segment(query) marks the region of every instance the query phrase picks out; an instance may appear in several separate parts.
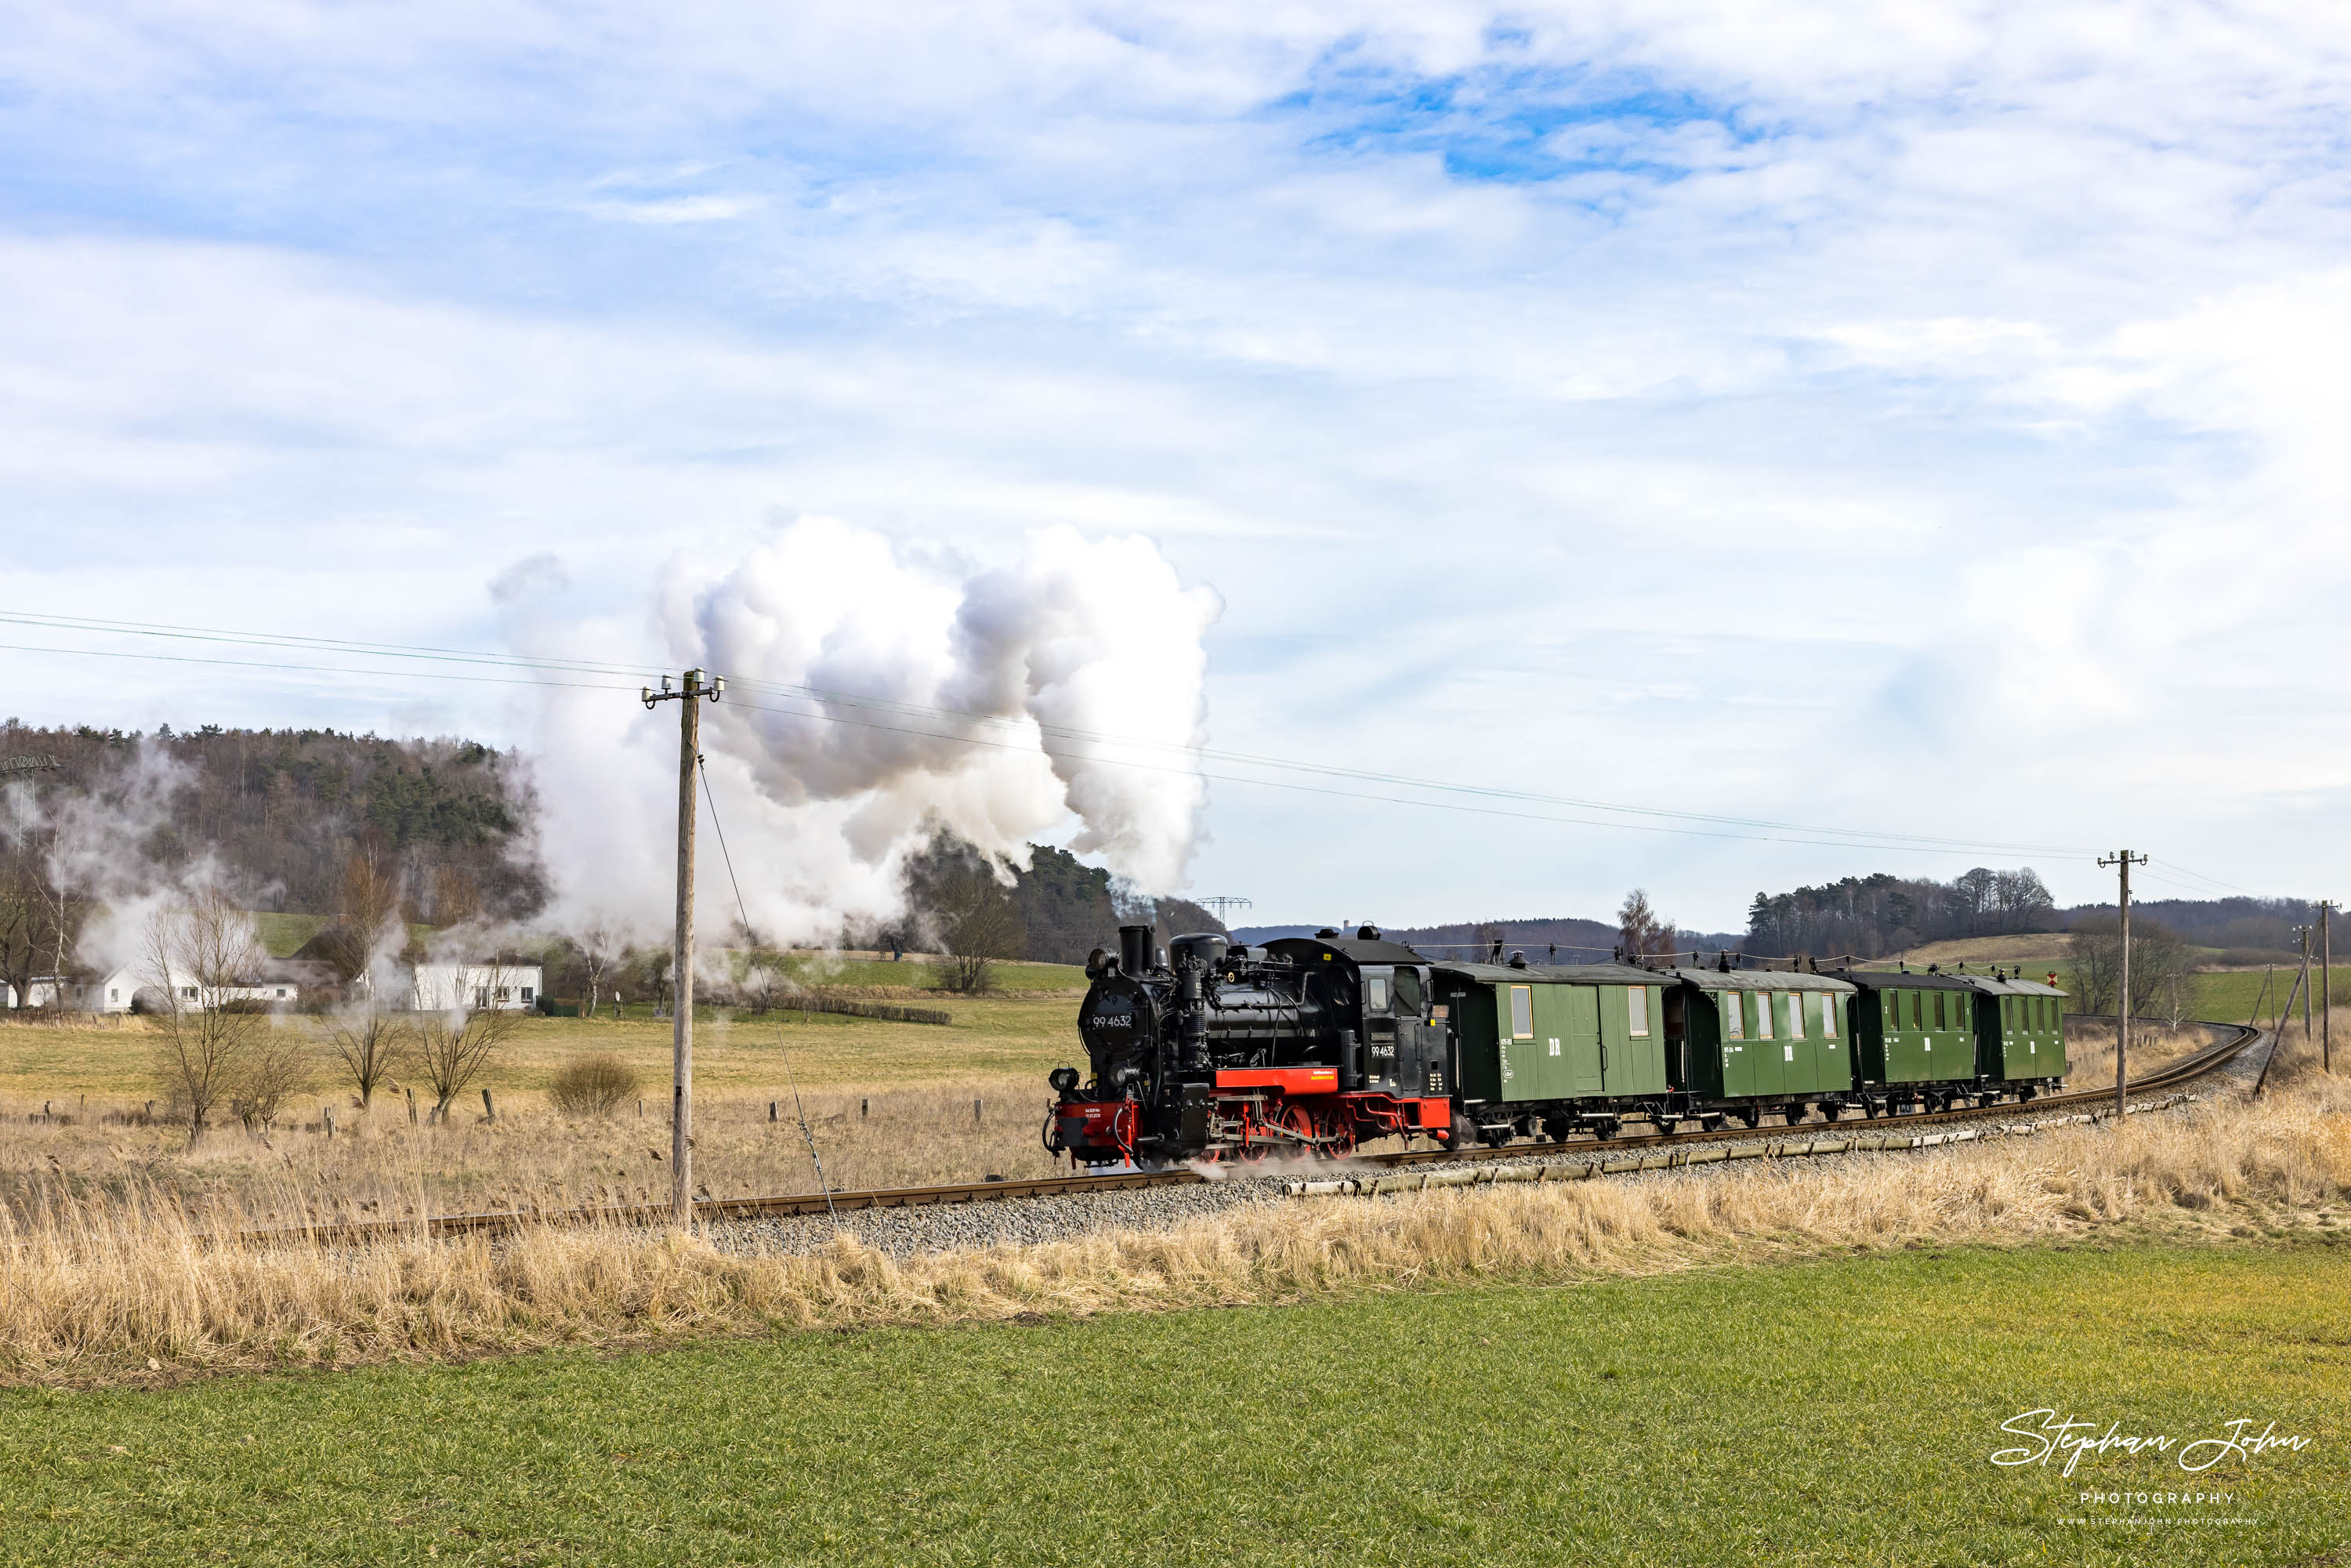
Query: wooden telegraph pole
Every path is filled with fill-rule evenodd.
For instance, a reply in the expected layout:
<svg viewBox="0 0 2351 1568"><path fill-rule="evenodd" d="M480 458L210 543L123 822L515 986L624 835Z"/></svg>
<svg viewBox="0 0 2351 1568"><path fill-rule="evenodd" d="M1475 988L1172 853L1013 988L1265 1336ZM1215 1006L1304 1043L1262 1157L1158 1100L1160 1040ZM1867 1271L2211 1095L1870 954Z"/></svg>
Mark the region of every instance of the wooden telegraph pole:
<svg viewBox="0 0 2351 1568"><path fill-rule="evenodd" d="M693 1221L692 1140L691 1136L695 799L700 702L719 699L725 687L723 675L705 684L705 672L691 668L683 674L683 690L672 690L669 676L662 676L662 690L643 689L640 696L648 710L665 699L681 701L681 738L677 831L677 882L672 996L674 1015L673 1209L674 1223L690 1230Z"/></svg>
<svg viewBox="0 0 2351 1568"><path fill-rule="evenodd" d="M2146 863L2147 857L2125 849L2097 861L2098 866L2118 866L2120 882L2119 903L2120 967L2117 1014L2116 1115L2119 1118L2126 1114L2126 1053L2130 1018L2130 868L2135 863Z"/></svg>

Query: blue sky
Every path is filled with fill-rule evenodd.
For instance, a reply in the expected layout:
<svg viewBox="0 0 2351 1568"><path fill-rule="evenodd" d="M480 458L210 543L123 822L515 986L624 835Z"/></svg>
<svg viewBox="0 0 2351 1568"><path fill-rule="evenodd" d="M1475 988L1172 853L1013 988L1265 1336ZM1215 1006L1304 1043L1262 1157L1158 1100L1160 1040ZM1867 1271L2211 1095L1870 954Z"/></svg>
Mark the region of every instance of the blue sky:
<svg viewBox="0 0 2351 1568"><path fill-rule="evenodd" d="M524 558L559 554L585 653L640 622L664 561L728 555L801 513L990 561L1040 528L1144 536L1224 607L1207 634L1207 734L1219 748L1672 810L2063 849L1932 854L1629 831L1212 784L1191 887L1254 897L1259 918L1414 920L1607 911L1636 883L1689 925L1735 927L1753 892L1876 869L1930 874L2029 861L2069 901L2106 888L2088 853L2126 843L2158 856L2150 892L2340 893L2350 747L2339 624L2351 574L2341 365L2351 359L2345 103L2351 22L2315 6L1141 5L605 7L515 4L12 6L0 68L0 541L18 608L486 647L505 635L488 584ZM308 723L528 739L533 716L496 695L0 652L28 721Z"/></svg>

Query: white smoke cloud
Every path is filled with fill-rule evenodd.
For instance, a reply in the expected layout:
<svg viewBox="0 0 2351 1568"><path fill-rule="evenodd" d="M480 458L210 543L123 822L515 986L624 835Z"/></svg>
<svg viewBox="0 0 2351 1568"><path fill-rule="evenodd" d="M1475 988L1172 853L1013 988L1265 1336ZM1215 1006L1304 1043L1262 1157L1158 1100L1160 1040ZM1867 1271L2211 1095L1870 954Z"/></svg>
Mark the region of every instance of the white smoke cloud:
<svg viewBox="0 0 2351 1568"><path fill-rule="evenodd" d="M770 939L826 941L846 918L898 914L903 862L941 826L1020 864L1029 841L1059 840L1151 892L1183 886L1206 791L1180 753L1205 739L1203 633L1220 608L1212 591L1185 587L1154 545L1143 538L1088 538L1065 527L1037 531L1008 559L977 562L830 519L805 517L783 526L717 570L684 559L664 582L652 636L564 621L513 573L500 583L511 638L528 653L636 646L651 662L726 674L726 699L704 708L703 750L717 812L754 926ZM648 714L630 695L607 690L551 689L528 768L538 800L535 845L554 890L553 923L569 931L622 930L648 941L668 927L678 761L674 704ZM732 921L734 895L705 825L697 920Z"/></svg>
<svg viewBox="0 0 2351 1568"><path fill-rule="evenodd" d="M43 810L28 791L11 806L11 837L41 833L51 883L75 898L91 900L89 916L78 933L72 956L100 971L143 958L152 917L163 905L187 898L195 889L225 883L228 874L209 848L175 869L159 865L147 852L156 835L171 825L174 796L197 783L196 774L162 744L147 738L121 766L96 777L86 792L56 796Z"/></svg>

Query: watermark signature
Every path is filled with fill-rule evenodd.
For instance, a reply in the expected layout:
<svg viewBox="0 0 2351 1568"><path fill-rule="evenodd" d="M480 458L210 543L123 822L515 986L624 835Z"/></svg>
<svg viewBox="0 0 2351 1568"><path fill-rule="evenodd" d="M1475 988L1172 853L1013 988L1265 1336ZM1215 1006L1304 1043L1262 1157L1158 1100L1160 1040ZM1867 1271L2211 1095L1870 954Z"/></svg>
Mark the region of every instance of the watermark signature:
<svg viewBox="0 0 2351 1568"><path fill-rule="evenodd" d="M2062 1415L2052 1407L2022 1412L2001 1424L2001 1432L2026 1439L2023 1445L1994 1450L1989 1459L1997 1467L2045 1466L2062 1459L2063 1474L2070 1478L2085 1457L2119 1453L2128 1455L2155 1454L2173 1457L2182 1470L2199 1474L2231 1458L2252 1460L2274 1451L2301 1452L2312 1442L2304 1436L2278 1434L2276 1421L2262 1423L2254 1418L2237 1418L2220 1423L2220 1435L2183 1439L2172 1435L2126 1433L2117 1420L2101 1431L2095 1421ZM2193 1493L2198 1501L2221 1500ZM2180 1494L2160 1494L2178 1500Z"/></svg>

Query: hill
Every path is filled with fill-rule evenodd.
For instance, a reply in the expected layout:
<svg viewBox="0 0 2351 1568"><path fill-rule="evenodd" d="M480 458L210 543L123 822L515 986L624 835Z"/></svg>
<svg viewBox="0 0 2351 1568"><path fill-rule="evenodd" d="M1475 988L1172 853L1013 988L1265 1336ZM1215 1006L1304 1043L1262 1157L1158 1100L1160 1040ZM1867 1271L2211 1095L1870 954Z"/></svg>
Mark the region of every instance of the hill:
<svg viewBox="0 0 2351 1568"><path fill-rule="evenodd" d="M1620 944L1619 929L1614 923L1578 917L1543 917L1382 928L1384 935L1433 957L1468 958L1482 955L1499 937L1506 951L1520 951L1548 961L1554 950L1559 962L1589 962L1607 959ZM1709 952L1738 948L1741 938L1730 934L1682 931L1676 933L1677 948ZM1287 936L1310 936L1322 927L1308 925L1236 927L1233 938L1256 945Z"/></svg>

